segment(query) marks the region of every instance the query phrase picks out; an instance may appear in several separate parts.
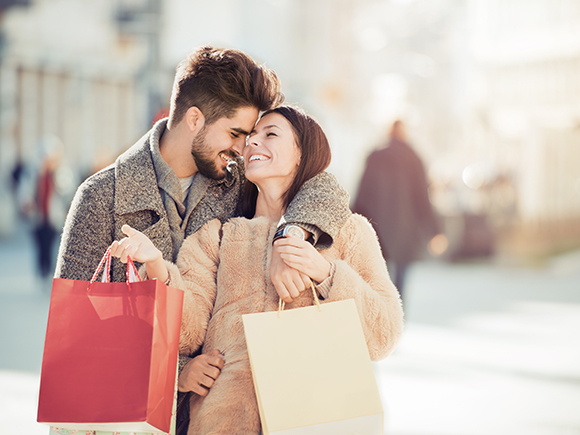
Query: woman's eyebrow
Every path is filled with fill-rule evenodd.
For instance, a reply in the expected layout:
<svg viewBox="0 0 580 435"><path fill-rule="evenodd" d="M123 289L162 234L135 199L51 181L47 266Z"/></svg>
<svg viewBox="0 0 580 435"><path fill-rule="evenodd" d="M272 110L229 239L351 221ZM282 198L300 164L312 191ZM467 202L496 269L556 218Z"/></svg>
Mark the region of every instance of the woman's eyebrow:
<svg viewBox="0 0 580 435"><path fill-rule="evenodd" d="M264 129L264 130L275 127L276 128L281 129L280 127L274 124L270 124L272 125L268 125L262 128ZM255 127L249 134L250 135L252 135L256 133Z"/></svg>

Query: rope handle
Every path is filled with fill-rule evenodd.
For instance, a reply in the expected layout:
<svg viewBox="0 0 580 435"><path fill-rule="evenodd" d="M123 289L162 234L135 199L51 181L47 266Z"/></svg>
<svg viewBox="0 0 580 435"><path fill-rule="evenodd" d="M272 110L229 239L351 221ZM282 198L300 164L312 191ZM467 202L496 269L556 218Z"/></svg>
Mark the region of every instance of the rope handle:
<svg viewBox="0 0 580 435"><path fill-rule="evenodd" d="M310 282L310 286L312 290L313 296L319 312L322 311L319 299L316 293L316 291L313 283L311 279ZM281 299L279 299L278 318L280 318L281 314L285 307L285 302Z"/></svg>
<svg viewBox="0 0 580 435"><path fill-rule="evenodd" d="M102 282L106 283L110 282L109 281L111 262L111 246L109 246L106 251L102 258L89 283L87 290L89 292L97 278L98 274L105 265L105 269L103 272ZM127 260L126 282L130 292L131 290L130 282L138 282L142 281L134 264L131 258L128 255Z"/></svg>

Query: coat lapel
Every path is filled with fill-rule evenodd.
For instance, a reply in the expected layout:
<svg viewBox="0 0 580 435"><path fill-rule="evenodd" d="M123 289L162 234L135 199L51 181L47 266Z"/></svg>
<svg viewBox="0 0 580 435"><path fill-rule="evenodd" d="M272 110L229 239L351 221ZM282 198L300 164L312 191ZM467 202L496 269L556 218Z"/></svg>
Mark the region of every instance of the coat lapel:
<svg viewBox="0 0 580 435"><path fill-rule="evenodd" d="M152 210L158 213L159 216L164 216L165 212L157 184L157 180L150 153L149 134L147 134L126 152L119 157L116 163L116 172L115 211L118 215L122 215L147 210Z"/></svg>

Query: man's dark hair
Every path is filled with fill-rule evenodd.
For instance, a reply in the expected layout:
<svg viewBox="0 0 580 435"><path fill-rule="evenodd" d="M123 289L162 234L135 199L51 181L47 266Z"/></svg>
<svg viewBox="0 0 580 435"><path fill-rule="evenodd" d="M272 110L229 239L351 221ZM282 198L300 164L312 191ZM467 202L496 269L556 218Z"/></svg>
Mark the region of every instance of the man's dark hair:
<svg viewBox="0 0 580 435"><path fill-rule="evenodd" d="M304 183L325 170L331 162L331 149L327 137L318 123L310 116L298 108L290 106L279 106L265 112L262 117L272 113L277 113L283 116L291 124L296 144L300 152L300 160L295 177L290 186L283 196L283 206L287 207L292 201ZM246 181L241 202L241 214L250 219L254 216L258 191L257 187L247 179Z"/></svg>
<svg viewBox="0 0 580 435"><path fill-rule="evenodd" d="M196 49L177 65L171 100L169 120L169 128L178 124L183 118L189 108L195 106L202 112L208 125L223 117L231 118L239 107L254 107L261 111L266 111L282 103L284 98L280 90L280 82L274 71L257 63L245 53L234 49L220 49L207 46Z"/></svg>

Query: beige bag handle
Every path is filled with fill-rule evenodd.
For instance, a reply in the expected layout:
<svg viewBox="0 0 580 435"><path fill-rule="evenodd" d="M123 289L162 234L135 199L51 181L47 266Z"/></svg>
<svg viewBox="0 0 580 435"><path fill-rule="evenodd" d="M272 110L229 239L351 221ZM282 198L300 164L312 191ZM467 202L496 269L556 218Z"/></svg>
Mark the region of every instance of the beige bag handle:
<svg viewBox="0 0 580 435"><path fill-rule="evenodd" d="M315 287L314 286L312 280L310 280L310 286L312 290L314 299L315 302L318 307L318 312L322 311L319 299L316 293ZM281 313L284 309L285 305L285 302L281 299L279 299L278 318L280 318L281 314Z"/></svg>

